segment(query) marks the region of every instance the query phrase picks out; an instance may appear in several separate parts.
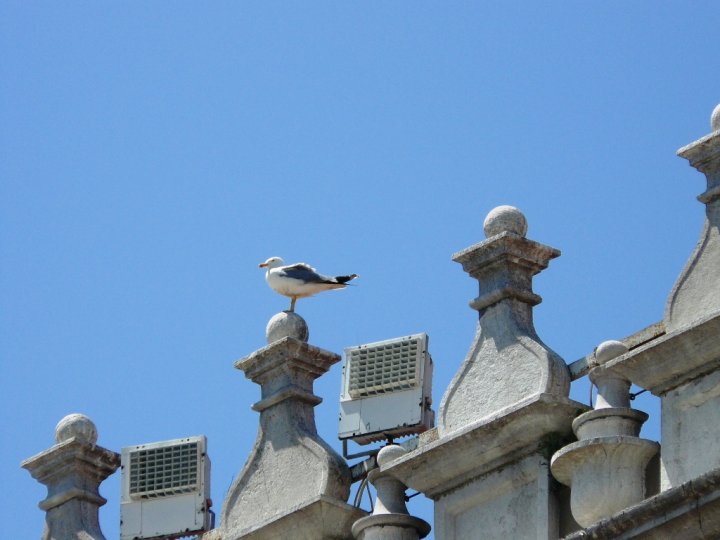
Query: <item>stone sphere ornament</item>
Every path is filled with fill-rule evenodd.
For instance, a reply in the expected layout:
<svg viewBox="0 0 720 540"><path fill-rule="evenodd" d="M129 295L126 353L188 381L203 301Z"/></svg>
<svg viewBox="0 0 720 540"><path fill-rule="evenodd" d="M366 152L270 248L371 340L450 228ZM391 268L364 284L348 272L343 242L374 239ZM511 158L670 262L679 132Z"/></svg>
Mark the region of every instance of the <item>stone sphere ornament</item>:
<svg viewBox="0 0 720 540"><path fill-rule="evenodd" d="M596 349L594 353L595 365L603 365L611 360L628 352L628 347L622 342L614 340L609 340L600 344Z"/></svg>
<svg viewBox="0 0 720 540"><path fill-rule="evenodd" d="M711 127L712 131L716 131L720 130L720 104L718 104L713 111L711 115Z"/></svg>
<svg viewBox="0 0 720 540"><path fill-rule="evenodd" d="M98 434L95 424L86 416L82 414L76 413L65 416L57 425L55 431L55 439L58 444L73 438L77 439L90 444L95 444L98 438Z"/></svg>
<svg viewBox="0 0 720 540"><path fill-rule="evenodd" d="M484 232L487 238L506 232L511 232L520 236L525 237L527 233L527 221L523 213L515 207L507 205L503 205L495 208L489 212L483 224Z"/></svg>
<svg viewBox="0 0 720 540"><path fill-rule="evenodd" d="M266 337L269 344L287 337L291 337L307 343L310 335L307 323L301 316L294 312L284 311L273 316L268 323L266 329Z"/></svg>
<svg viewBox="0 0 720 540"><path fill-rule="evenodd" d="M407 451L399 445L391 444L382 448L379 452L377 456L377 461L378 465L383 466L407 454Z"/></svg>

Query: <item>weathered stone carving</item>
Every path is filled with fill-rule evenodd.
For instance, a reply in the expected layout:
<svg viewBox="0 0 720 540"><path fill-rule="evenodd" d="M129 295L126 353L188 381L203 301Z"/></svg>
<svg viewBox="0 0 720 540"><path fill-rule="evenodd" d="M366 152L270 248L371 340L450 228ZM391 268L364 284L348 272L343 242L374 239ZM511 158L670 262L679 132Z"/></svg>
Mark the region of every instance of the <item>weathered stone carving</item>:
<svg viewBox="0 0 720 540"><path fill-rule="evenodd" d="M223 540L236 540L240 538L286 538L314 540L324 538L349 537L351 524L364 513L346 504L351 480L349 469L344 461L317 433L313 408L323 400L312 393L313 381L328 371L331 365L339 361L340 356L305 343L308 335L306 322L296 313L284 312L274 317L268 325L267 333L270 344L235 364L249 378L261 386L261 400L252 406L260 415L260 426L254 447L244 467L231 487L223 505L220 534Z"/></svg>
<svg viewBox="0 0 720 540"><path fill-rule="evenodd" d="M49 449L24 461L21 466L29 471L32 477L48 487L48 497L38 505L46 512L46 526L41 540L67 540L72 539L95 540L106 540L101 530L98 518L99 507L108 502L99 493L99 485L120 466L120 456L116 453L96 445L98 437L96 427L90 419L80 414L71 414L62 419L56 427L56 444Z"/></svg>
<svg viewBox="0 0 720 540"><path fill-rule="evenodd" d="M526 239L527 224L522 212L510 206L500 206L489 213L484 224L487 239L454 255L453 260L462 264L464 270L479 282L480 295L469 304L481 314L475 339L465 360L444 396L439 409L438 431L441 436L519 403L526 399L543 393L565 397L569 394L569 373L563 360L543 343L536 333L533 324L532 308L541 302L541 298L532 292L532 277L547 267L550 260L561 255L558 250Z"/></svg>
<svg viewBox="0 0 720 540"><path fill-rule="evenodd" d="M706 207L706 217L700 239L687 264L678 279L668 299L665 312L665 324L668 332L676 330L711 314L720 312L720 123L720 104L713 112L711 120L712 133L679 150L678 155L688 160L691 165L707 177L707 190L697 197Z"/></svg>

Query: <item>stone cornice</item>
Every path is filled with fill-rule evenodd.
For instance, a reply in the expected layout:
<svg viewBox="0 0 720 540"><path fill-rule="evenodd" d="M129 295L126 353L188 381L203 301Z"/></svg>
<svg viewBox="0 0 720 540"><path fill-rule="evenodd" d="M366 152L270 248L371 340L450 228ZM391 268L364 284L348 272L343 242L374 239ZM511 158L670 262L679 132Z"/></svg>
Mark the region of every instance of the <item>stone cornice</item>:
<svg viewBox="0 0 720 540"><path fill-rule="evenodd" d="M720 168L720 131L716 131L682 148L677 151L678 156L682 157L688 160L691 166L706 174L711 174L717 172Z"/></svg>
<svg viewBox="0 0 720 540"><path fill-rule="evenodd" d="M604 367L616 371L635 384L659 396L673 388L704 374L720 368L720 313L716 313L698 321L691 326L668 333L608 362Z"/></svg>
<svg viewBox="0 0 720 540"><path fill-rule="evenodd" d="M459 251L452 256L452 260L461 264L465 272L476 278L484 274L483 270L493 264L509 262L522 265L532 270L533 274L537 273L546 268L550 260L561 255L559 250L523 237L513 232L506 231Z"/></svg>
<svg viewBox="0 0 720 540"><path fill-rule="evenodd" d="M52 485L74 474L79 473L90 477L99 484L103 480L115 472L121 463L119 454L96 445L91 445L75 437L74 437L55 445L49 449L23 461L20 466L29 471L33 478L46 485ZM100 505L104 504L106 500L92 492L86 492L90 495L80 497L95 501ZM81 495L88 490L81 489L74 495ZM63 502L75 497L67 496ZM46 500L42 505L49 504Z"/></svg>
<svg viewBox="0 0 720 540"><path fill-rule="evenodd" d="M572 435L571 422L577 415L587 410L585 405L560 396L539 394L426 444L381 468L383 472L393 475L409 487L435 498L480 476L532 452L548 450L551 454L556 448L543 449L543 445L550 439L568 437Z"/></svg>
<svg viewBox="0 0 720 540"><path fill-rule="evenodd" d="M258 350L246 357L235 362L234 366L238 369L244 371L247 377L255 382L260 383L264 376L273 370L289 368L305 372L314 379L327 372L329 368L340 360L340 356L336 354L291 337L285 337Z"/></svg>

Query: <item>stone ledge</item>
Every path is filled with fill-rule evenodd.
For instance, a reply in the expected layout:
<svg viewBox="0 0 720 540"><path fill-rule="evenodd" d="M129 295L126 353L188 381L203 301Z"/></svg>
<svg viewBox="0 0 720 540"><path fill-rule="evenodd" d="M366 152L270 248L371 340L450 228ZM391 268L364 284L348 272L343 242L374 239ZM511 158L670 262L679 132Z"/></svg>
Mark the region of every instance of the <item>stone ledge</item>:
<svg viewBox="0 0 720 540"><path fill-rule="evenodd" d="M718 157L718 150L720 147L720 133L713 132L692 143L681 148L677 151L677 155L688 160L691 166L702 171L702 169Z"/></svg>
<svg viewBox="0 0 720 540"><path fill-rule="evenodd" d="M550 437L564 438L572 435L571 422L577 415L589 409L579 402L547 394L539 394L419 447L415 450L380 469L392 475L408 486L432 498L437 498L448 491L461 486L472 479L491 471L534 451L544 451L543 446ZM557 448L549 448L549 454Z"/></svg>
<svg viewBox="0 0 720 540"><path fill-rule="evenodd" d="M640 387L648 389L654 394L660 395L692 379L720 368L720 313L716 313L697 321L691 326L666 334L605 364L607 370L612 369Z"/></svg>
<svg viewBox="0 0 720 540"><path fill-rule="evenodd" d="M648 326L631 335L619 340L631 351L641 346L662 336L666 333L663 321L659 321ZM573 362L568 365L572 381L577 380L587 375L592 368L596 366L594 351L583 357Z"/></svg>
<svg viewBox="0 0 720 540"><path fill-rule="evenodd" d="M320 496L310 501L292 508L283 514L277 515L251 528L245 529L238 528L230 531L223 529L221 524L219 535L222 540L345 540L351 537L351 528L354 522L368 515L365 511L326 496ZM206 535L202 538L217 538L217 536Z"/></svg>
<svg viewBox="0 0 720 540"><path fill-rule="evenodd" d="M309 344L291 337L285 337L266 346L246 357L234 363L234 367L245 372L246 376L254 381L259 379L268 372L281 367L286 367L289 363L295 369L307 372L316 378L328 371L331 366L340 360L340 356L334 353Z"/></svg>
<svg viewBox="0 0 720 540"><path fill-rule="evenodd" d="M62 478L69 472L78 471L96 476L100 474L107 476L111 475L120 466L120 455L112 451L96 445L92 445L77 437L73 437L67 440L57 444L52 447L21 462L21 467L27 469L35 479L43 483L50 482L58 478Z"/></svg>
<svg viewBox="0 0 720 540"><path fill-rule="evenodd" d="M635 538L647 540L665 540L669 538L708 539L720 537L720 467L674 488L669 489L643 501L587 528L564 537L564 540L623 540Z"/></svg>
<svg viewBox="0 0 720 540"><path fill-rule="evenodd" d="M483 269L494 264L505 262L510 262L523 265L531 269L533 273L537 273L546 268L550 260L560 256L560 250L526 238L512 232L505 231L453 254L452 260L461 264L465 272L476 278Z"/></svg>

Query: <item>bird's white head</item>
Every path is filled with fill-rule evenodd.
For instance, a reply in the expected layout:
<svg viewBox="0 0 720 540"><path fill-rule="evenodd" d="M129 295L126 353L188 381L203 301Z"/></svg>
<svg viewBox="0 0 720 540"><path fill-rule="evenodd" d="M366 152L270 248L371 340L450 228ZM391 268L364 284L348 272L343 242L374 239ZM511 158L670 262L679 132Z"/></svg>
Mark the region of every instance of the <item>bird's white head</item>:
<svg viewBox="0 0 720 540"><path fill-rule="evenodd" d="M261 268L266 268L270 269L278 267L283 265L284 263L283 259L279 257L271 257L264 262L257 265Z"/></svg>

